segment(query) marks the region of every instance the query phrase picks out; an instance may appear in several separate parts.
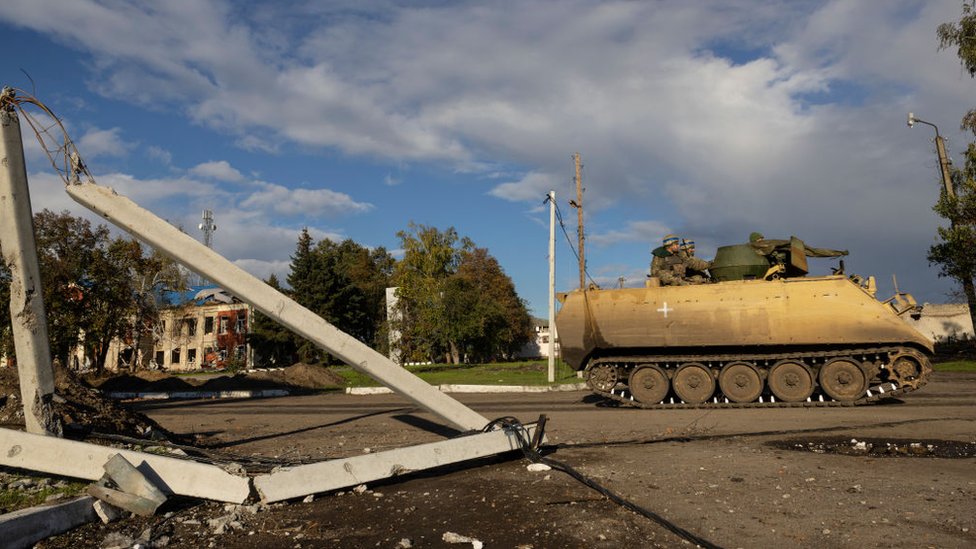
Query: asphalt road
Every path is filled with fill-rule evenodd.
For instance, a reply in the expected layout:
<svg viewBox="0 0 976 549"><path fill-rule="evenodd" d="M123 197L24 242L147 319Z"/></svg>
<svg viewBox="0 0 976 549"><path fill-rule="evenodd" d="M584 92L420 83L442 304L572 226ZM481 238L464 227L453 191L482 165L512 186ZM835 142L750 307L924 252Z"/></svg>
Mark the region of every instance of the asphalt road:
<svg viewBox="0 0 976 549"><path fill-rule="evenodd" d="M566 463L629 500L722 547L790 546L811 547L973 547L976 539L976 374L938 374L920 391L886 404L846 408L671 410L654 411L611 407L585 393L457 395L458 399L490 419L511 415L526 423L545 413L549 417L547 436L555 451L549 456ZM200 443L220 452L285 460L327 459L439 440L454 433L431 415L394 395L357 396L325 394L260 400L173 402L145 402L137 407L169 430L200 435ZM445 472L443 477L404 480L401 491L408 495L448 481L455 490L466 486L477 493L457 496L475 506L513 505L523 491L531 489L532 503L547 502L542 517L554 523L524 530L525 538L550 541L524 544L542 548L556 542L580 547L633 545L666 547L682 541L656 523L616 506L564 476L547 477L546 482L521 476L517 461ZM359 543L379 543L434 531L421 515ZM512 541L486 523L472 521L468 533L504 546ZM323 502L316 525L335 509ZM559 538L549 535L559 522ZM576 494L569 507L566 491Z"/></svg>

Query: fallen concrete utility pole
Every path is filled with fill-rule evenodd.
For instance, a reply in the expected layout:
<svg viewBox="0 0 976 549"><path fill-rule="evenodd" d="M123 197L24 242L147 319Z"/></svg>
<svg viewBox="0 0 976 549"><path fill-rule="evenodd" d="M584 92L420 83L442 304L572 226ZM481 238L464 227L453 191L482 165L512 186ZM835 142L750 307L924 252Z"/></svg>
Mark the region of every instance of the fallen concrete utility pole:
<svg viewBox="0 0 976 549"><path fill-rule="evenodd" d="M20 510L0 516L0 539L5 549L26 549L34 547L36 543L51 536L57 535L87 523L99 520L93 505L97 500L91 497L83 496L63 503Z"/></svg>
<svg viewBox="0 0 976 549"><path fill-rule="evenodd" d="M458 437L452 439L348 458L337 459L288 468L281 468L269 474L257 476L252 480L263 502L275 502L357 485L376 480L461 462L521 449L519 434L511 428ZM527 425L523 436L526 442L533 439L536 425Z"/></svg>
<svg viewBox="0 0 976 549"><path fill-rule="evenodd" d="M82 479L99 480L106 473L103 467L118 453L164 493L196 497L232 503L243 503L251 493L249 477L231 474L217 466L186 460L33 434L0 428L0 465Z"/></svg>
<svg viewBox="0 0 976 549"><path fill-rule="evenodd" d="M32 433L60 435L60 429L53 417L51 406L54 390L54 379L36 247L19 118L15 110L6 106L0 108L0 243L2 243L3 261L11 270L10 303L11 328L14 341L26 429ZM10 93L6 87L2 94Z"/></svg>
<svg viewBox="0 0 976 549"><path fill-rule="evenodd" d="M476 412L433 387L371 348L333 326L317 315L248 273L170 224L109 188L90 183L67 184L66 191L73 199L139 239L179 261L198 274L217 284L278 322L319 345L356 369L389 387L402 396L433 413L449 424L466 431L482 429L490 421Z"/></svg>

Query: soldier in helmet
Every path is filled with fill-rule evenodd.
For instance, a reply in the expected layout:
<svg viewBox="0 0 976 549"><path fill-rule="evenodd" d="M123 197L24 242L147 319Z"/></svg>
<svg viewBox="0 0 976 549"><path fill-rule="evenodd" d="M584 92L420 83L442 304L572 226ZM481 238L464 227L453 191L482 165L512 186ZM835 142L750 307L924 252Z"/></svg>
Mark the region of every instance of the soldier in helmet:
<svg viewBox="0 0 976 549"><path fill-rule="evenodd" d="M710 277L707 270L710 266L709 262L704 261L695 257L695 242L692 240L683 240L680 247L680 255L684 260L686 268L685 280L693 284L702 284L710 281Z"/></svg>
<svg viewBox="0 0 976 549"><path fill-rule="evenodd" d="M679 237L673 234L669 234L664 237L662 246L652 250L651 277L657 277L663 285L683 285L695 282L686 278L689 268L702 271L709 267L709 263L694 257L682 256Z"/></svg>

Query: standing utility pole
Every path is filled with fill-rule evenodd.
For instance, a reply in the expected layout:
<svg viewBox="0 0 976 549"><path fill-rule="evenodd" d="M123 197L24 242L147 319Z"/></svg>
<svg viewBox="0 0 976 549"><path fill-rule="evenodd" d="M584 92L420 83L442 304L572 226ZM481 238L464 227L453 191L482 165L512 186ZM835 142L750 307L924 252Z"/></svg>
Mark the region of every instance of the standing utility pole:
<svg viewBox="0 0 976 549"><path fill-rule="evenodd" d="M578 217L578 239L580 290L585 289L585 265L584 242L583 205L583 190L581 180L581 159L579 153L575 153L571 156L574 159L575 169L576 201L571 200L569 204L577 209Z"/></svg>
<svg viewBox="0 0 976 549"><path fill-rule="evenodd" d="M548 382L552 384L555 380L555 336L556 338L554 315L555 317L554 304L555 264L554 258L555 248L555 223L556 219L555 210L556 205L554 191L550 191L548 195L548 199L550 206L549 255L548 253L549 268L548 309L548 323L549 327L548 344Z"/></svg>
<svg viewBox="0 0 976 549"><path fill-rule="evenodd" d="M9 307L26 431L35 434L61 435L61 426L54 414L52 403L55 391L54 376L36 245L20 123L14 104L13 90L4 88L0 97L0 238L3 244L2 259L9 268L11 278Z"/></svg>

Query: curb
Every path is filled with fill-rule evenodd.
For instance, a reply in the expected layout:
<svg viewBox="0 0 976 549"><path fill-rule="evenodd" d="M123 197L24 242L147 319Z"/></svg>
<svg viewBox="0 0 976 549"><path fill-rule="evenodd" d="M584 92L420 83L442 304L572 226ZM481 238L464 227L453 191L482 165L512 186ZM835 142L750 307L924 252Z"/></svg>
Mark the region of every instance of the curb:
<svg viewBox="0 0 976 549"><path fill-rule="evenodd" d="M443 384L436 387L441 391L447 393L482 393L486 394L501 393L538 393L586 390L586 383L576 383L551 386L545 385L534 386L486 385ZM392 390L386 387L350 387L345 389L345 394L358 395L392 394Z"/></svg>
<svg viewBox="0 0 976 549"><path fill-rule="evenodd" d="M217 391L190 391L168 392L105 392L106 397L117 399L139 399L152 400L185 399L209 399L277 397L290 395L290 391L282 389L268 389L264 390L239 390Z"/></svg>

